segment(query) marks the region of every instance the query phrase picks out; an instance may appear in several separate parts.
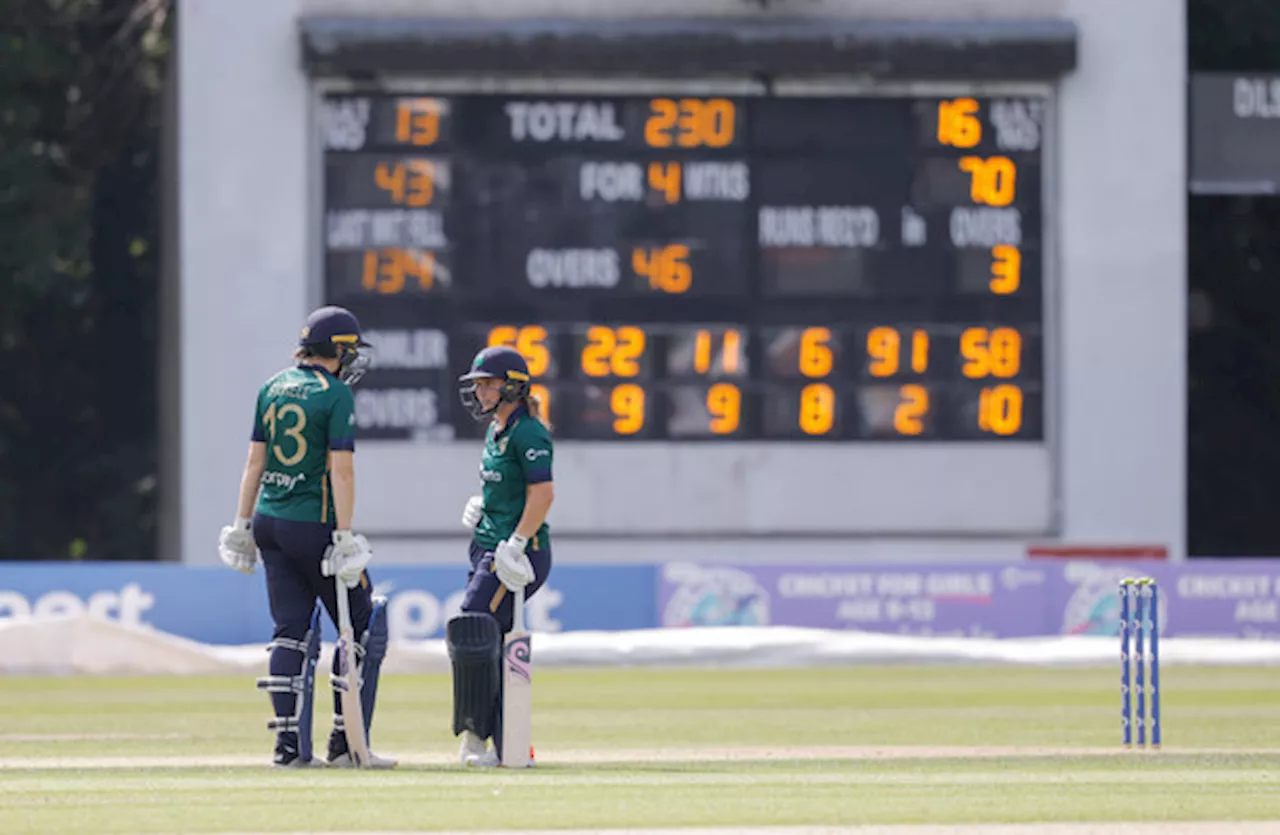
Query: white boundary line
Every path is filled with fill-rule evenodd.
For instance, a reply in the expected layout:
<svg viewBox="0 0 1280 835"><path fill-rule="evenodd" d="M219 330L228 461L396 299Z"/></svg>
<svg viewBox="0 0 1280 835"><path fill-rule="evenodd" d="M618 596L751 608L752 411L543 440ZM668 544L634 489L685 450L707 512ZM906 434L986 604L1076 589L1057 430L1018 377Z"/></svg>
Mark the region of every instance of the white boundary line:
<svg viewBox="0 0 1280 835"><path fill-rule="evenodd" d="M952 746L866 746L862 747L776 747L701 749L697 748L552 750L538 755L538 763L554 766L618 764L779 761L824 759L862 761L918 759L1064 758L1091 757L1152 757L1186 755L1280 755L1277 749L1191 748L1138 749L1128 750L1119 747L974 747ZM0 757L0 770L31 769L90 769L238 767L269 766L269 754L260 755L47 757ZM456 759L452 753L412 753L403 755L390 751L402 764L417 766L456 766Z"/></svg>
<svg viewBox="0 0 1280 835"><path fill-rule="evenodd" d="M1276 832L1280 822L1261 821L1249 822L1202 821L1194 822L1122 823L966 824L948 825L877 825L838 827L679 828L546 830L509 830L482 832L433 833L433 835L512 835L517 832L532 835L1113 835L1269 835ZM410 832L350 832L331 832L330 835L410 835ZM302 835L302 833L273 833L273 835ZM223 835L249 835L249 833L223 833Z"/></svg>

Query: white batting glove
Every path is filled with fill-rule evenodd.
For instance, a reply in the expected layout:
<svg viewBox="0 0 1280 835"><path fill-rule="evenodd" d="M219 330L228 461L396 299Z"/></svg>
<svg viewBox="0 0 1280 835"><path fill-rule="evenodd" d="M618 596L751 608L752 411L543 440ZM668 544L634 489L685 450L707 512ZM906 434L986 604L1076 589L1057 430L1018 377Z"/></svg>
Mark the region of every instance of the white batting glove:
<svg viewBox="0 0 1280 835"><path fill-rule="evenodd" d="M247 574L253 574L257 561L257 552L251 529L251 519L237 517L232 525L223 527L220 533L218 553L222 561L231 568Z"/></svg>
<svg viewBox="0 0 1280 835"><path fill-rule="evenodd" d="M372 552L366 538L361 535L353 535L351 531L343 529L332 532L332 544L326 551L321 563L321 575L326 576L337 576L349 590L360 583L360 577L372 558Z"/></svg>
<svg viewBox="0 0 1280 835"><path fill-rule="evenodd" d="M474 530L483 516L483 497L478 495L469 498L465 506L461 519L462 523L466 528Z"/></svg>
<svg viewBox="0 0 1280 835"><path fill-rule="evenodd" d="M534 571L530 561L525 553L527 538L514 533L509 538L500 542L495 550L494 570L500 581L512 592L520 592L534 580Z"/></svg>

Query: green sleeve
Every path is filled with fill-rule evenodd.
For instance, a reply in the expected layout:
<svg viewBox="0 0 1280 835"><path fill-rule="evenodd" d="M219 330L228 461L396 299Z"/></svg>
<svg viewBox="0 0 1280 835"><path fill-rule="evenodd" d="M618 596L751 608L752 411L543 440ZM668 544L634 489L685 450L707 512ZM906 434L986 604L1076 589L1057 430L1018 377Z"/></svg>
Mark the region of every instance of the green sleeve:
<svg viewBox="0 0 1280 835"><path fill-rule="evenodd" d="M259 391L255 406L255 414L251 437L252 442L261 442L265 443L267 440L265 423L263 417L263 397L265 387Z"/></svg>
<svg viewBox="0 0 1280 835"><path fill-rule="evenodd" d="M355 451L355 430L354 397L349 387L341 385L338 390L330 417L329 428L329 449L340 451Z"/></svg>
<svg viewBox="0 0 1280 835"><path fill-rule="evenodd" d="M553 457L553 443L549 432L542 423L533 418L523 422L512 441L516 449L526 483L533 484L552 481Z"/></svg>

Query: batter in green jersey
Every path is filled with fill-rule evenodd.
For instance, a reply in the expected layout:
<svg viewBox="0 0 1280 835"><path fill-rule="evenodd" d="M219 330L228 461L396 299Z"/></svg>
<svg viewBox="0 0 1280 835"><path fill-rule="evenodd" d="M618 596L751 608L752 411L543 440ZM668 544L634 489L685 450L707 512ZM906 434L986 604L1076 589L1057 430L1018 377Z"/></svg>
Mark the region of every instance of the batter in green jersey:
<svg viewBox="0 0 1280 835"><path fill-rule="evenodd" d="M345 596L357 640L362 722L346 723L341 694L335 681L333 726L328 745L328 766L393 768L397 761L370 753L366 759L358 756L368 745L381 664L390 641L385 600L373 597L367 567L373 554L365 538L351 531L355 500L354 448L355 444L354 398L350 388L363 376L370 362L357 318L343 307L326 306L312 312L302 330L294 357L296 365L272 376L258 392L248 457L242 476L235 521L219 533L219 556L230 567L252 574L260 553L266 577L267 597L274 625L267 674L257 684L269 694L275 716L267 726L277 733L273 764L294 769L314 763L312 738L314 682L321 646L319 601L337 625L339 595ZM348 734L356 735L363 726L364 735L353 755ZM336 651L333 670L340 673Z"/></svg>
<svg viewBox="0 0 1280 835"><path fill-rule="evenodd" d="M528 599L546 582L552 563L546 516L554 498L552 482L553 445L540 402L530 394L530 376L526 360L511 347L495 346L482 350L473 361L470 371L460 377L462 402L475 418L490 421L480 465L482 492L468 500L461 521L474 532L469 552L471 565L460 613L447 624L446 639L454 674L454 734L463 736L458 756L465 766L492 767L501 763L500 737L501 695L497 664L502 645L501 635L513 629L513 595ZM490 737L496 742L492 750L486 746Z"/></svg>

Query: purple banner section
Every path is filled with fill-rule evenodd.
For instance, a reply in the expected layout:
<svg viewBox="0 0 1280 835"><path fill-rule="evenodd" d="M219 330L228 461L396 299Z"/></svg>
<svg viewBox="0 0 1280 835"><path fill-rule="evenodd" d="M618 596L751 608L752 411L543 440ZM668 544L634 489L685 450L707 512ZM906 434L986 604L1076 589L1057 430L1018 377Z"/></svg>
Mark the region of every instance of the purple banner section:
<svg viewBox="0 0 1280 835"><path fill-rule="evenodd" d="M674 563L663 565L658 590L658 621L665 626L781 625L916 635L1014 638L1071 634L1117 635L1119 621L1118 581L1130 577L1154 577L1159 588L1161 636L1280 638L1280 560L1202 561L1185 564L1139 561L1032 560L1023 562L815 565L729 565Z"/></svg>

